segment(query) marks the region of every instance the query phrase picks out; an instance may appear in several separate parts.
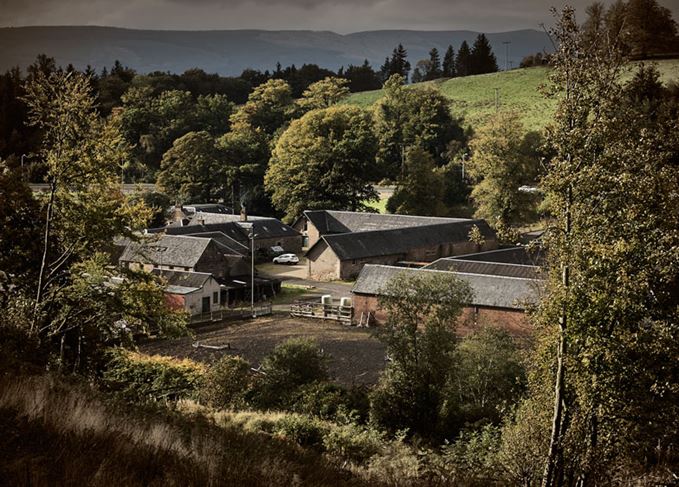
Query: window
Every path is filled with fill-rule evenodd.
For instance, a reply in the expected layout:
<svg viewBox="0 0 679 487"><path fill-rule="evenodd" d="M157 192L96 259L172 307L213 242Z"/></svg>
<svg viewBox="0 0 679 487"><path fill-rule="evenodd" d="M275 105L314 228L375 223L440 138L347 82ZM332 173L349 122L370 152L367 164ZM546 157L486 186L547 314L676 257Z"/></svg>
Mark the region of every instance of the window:
<svg viewBox="0 0 679 487"><path fill-rule="evenodd" d="M174 270L174 266L169 266L170 271L171 270Z"/></svg>
<svg viewBox="0 0 679 487"><path fill-rule="evenodd" d="M192 269L190 267L186 267L183 269L187 272L188 272Z"/></svg>
<svg viewBox="0 0 679 487"><path fill-rule="evenodd" d="M214 304L218 304L219 302L219 296L218 292L213 292L213 302Z"/></svg>

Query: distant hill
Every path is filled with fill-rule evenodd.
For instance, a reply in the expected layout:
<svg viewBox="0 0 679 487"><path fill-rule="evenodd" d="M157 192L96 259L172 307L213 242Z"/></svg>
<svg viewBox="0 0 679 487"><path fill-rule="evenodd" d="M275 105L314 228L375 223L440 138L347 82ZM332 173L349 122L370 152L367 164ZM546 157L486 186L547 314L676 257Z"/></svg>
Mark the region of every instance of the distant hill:
<svg viewBox="0 0 679 487"><path fill-rule="evenodd" d="M420 59L427 58L429 49L436 47L443 53L450 43L457 50L464 39L471 44L479 33L470 31L420 31L398 30L369 31L343 35L327 31L274 31L252 30L182 31L136 30L105 27L66 26L62 27L34 27L0 28L0 71L17 65L25 69L40 52L54 57L60 65L72 64L80 70L89 64L98 69L110 67L116 59L141 73L164 71L179 73L194 67L224 75L238 75L246 68L274 70L278 61L283 65L311 63L334 70L343 65L360 64L367 58L377 70L395 46L401 43L407 48L412 66ZM486 34L502 69L505 65L506 41L510 41L509 62L516 67L524 56L549 48L551 44L544 32L533 30Z"/></svg>
<svg viewBox="0 0 679 487"><path fill-rule="evenodd" d="M543 67L535 67L481 75L434 81L413 86L432 86L449 98L452 111L457 116L464 116L465 124L476 127L495 112L495 89L498 88L498 106L500 110L510 110L518 112L526 128L534 130L543 128L552 116L556 105L556 100L544 98L538 87L547 83L549 68ZM655 62L665 83L671 80L679 80L679 60L662 60ZM384 95L381 90L352 94L348 102L367 108ZM630 69L635 65L631 62Z"/></svg>

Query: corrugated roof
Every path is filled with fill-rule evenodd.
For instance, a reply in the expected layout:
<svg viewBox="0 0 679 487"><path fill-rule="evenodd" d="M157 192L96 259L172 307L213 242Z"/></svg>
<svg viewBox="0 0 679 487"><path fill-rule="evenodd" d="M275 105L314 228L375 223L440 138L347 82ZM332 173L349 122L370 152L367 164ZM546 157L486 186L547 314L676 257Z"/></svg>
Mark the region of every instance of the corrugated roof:
<svg viewBox="0 0 679 487"><path fill-rule="evenodd" d="M354 232L361 232L375 230L385 230L418 226L423 226L464 221L469 221L469 219L402 215L328 210L308 210L303 213L322 234Z"/></svg>
<svg viewBox="0 0 679 487"><path fill-rule="evenodd" d="M491 275L511 277L516 277L532 279L538 279L540 268L536 266L490 262L485 262L452 258L442 258L424 267L426 269L434 270L451 271L474 274Z"/></svg>
<svg viewBox="0 0 679 487"><path fill-rule="evenodd" d="M148 237L139 242L130 242L122 254L119 260L126 262L134 262L149 263L166 266L194 267L205 251L210 244L211 240L197 237L168 235L164 235L159 238L155 236L151 238Z"/></svg>
<svg viewBox="0 0 679 487"><path fill-rule="evenodd" d="M340 260L347 260L381 256L403 254L415 249L436 246L442 244L464 242L469 241L469 232L473 226L477 226L485 239L495 239L495 233L484 220L470 220L467 219L423 226L338 234L324 236L314 246L324 240Z"/></svg>
<svg viewBox="0 0 679 487"><path fill-rule="evenodd" d="M473 302L468 304L474 306L482 306L521 310L525 309L527 303L535 303L539 297L541 281L533 279L460 273L425 269L414 269L391 266L369 264L364 266L353 288L351 293L379 296L382 291L390 280L399 274L428 273L434 273L453 274L457 277L469 283L474 293Z"/></svg>
<svg viewBox="0 0 679 487"><path fill-rule="evenodd" d="M199 289L203 287L208 280L213 276L208 273L179 271L154 269L152 273L165 279L168 283L168 285Z"/></svg>

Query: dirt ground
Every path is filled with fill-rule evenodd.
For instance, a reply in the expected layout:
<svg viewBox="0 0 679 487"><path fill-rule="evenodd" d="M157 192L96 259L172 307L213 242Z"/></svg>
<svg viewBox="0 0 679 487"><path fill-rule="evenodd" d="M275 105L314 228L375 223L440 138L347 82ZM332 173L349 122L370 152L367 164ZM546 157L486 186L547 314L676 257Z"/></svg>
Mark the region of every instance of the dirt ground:
<svg viewBox="0 0 679 487"><path fill-rule="evenodd" d="M343 385L362 384L374 384L385 365L385 348L371 333L370 329L342 325L332 321L292 318L283 314L258 319L211 326L195 331L195 337L151 342L140 347L144 353L167 355L209 363L217 360L225 354L242 356L256 368L265 356L278 344L290 338L309 338L317 342L319 346L329 357L329 365L330 373L334 380ZM195 342L208 345L230 345L230 349L220 350L192 347Z"/></svg>

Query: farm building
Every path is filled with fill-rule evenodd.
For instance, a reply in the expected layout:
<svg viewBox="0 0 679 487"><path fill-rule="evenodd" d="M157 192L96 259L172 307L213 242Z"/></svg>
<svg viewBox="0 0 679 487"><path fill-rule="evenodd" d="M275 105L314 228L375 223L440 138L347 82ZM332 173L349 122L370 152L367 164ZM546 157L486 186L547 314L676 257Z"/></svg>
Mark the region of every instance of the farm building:
<svg viewBox="0 0 679 487"><path fill-rule="evenodd" d="M228 296L226 291L223 295L219 282L209 273L174 271L166 271L154 268L153 273L168 281L165 290L169 306L187 311L190 315L194 315L218 310L222 304L228 302Z"/></svg>
<svg viewBox="0 0 679 487"><path fill-rule="evenodd" d="M250 233L250 224L254 229L254 243L255 253L264 252L275 246L281 247L285 252L300 253L302 249L302 235L291 227L274 218L260 217L246 217L245 221L241 220L242 216L216 213L208 213L198 212L185 226L170 226L162 228L149 229L147 233L159 233L164 232L169 235L190 235L199 237L205 234L212 234L219 232L234 240L249 251L251 246Z"/></svg>
<svg viewBox="0 0 679 487"><path fill-rule="evenodd" d="M310 247L307 253L309 277L316 280L354 279L365 264L378 264L393 265L403 261L431 262L439 258L497 248L496 234L484 220L421 217L396 215L385 215L345 212L305 212L306 234ZM473 227L479 228L484 240L481 244L470 241L469 234Z"/></svg>
<svg viewBox="0 0 679 487"><path fill-rule="evenodd" d="M193 236L162 235L157 238L151 237L139 242L129 242L119 259L120 265L135 269L143 269L149 271L156 269L170 271L199 272L208 273L217 278L250 275L250 266L246 258L229 247L223 245L213 238L201 238Z"/></svg>
<svg viewBox="0 0 679 487"><path fill-rule="evenodd" d="M379 299L387 283L395 276L404 273L451 273L470 284L474 295L473 301L465 307L458 330L463 334L478 325L494 325L503 327L515 335L525 335L530 333L530 326L525 315L526 307L536 302L540 292L541 281L538 270L530 266L464 261L460 261L462 266L443 270L438 270L427 268L417 269L380 265L365 265L352 290L355 321L366 320L370 313L370 324L382 324L386 318L384 313L379 307Z"/></svg>

